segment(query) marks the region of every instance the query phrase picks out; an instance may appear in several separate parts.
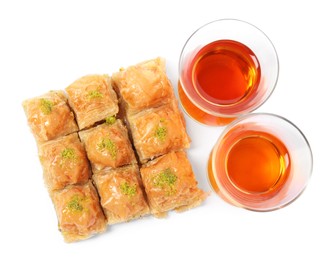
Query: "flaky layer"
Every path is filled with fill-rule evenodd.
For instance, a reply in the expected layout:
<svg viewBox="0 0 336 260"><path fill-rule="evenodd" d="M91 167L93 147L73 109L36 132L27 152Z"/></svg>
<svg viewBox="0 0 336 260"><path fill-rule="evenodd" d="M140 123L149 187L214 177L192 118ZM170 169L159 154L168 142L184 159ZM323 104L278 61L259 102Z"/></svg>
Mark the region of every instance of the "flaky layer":
<svg viewBox="0 0 336 260"><path fill-rule="evenodd" d="M91 176L91 172L89 164L83 144L80 141L77 133L74 133L67 136L61 137L57 139L43 143L38 145L39 156L43 169L45 182L48 190L64 189L67 185L76 184L83 184L87 182Z"/></svg>
<svg viewBox="0 0 336 260"><path fill-rule="evenodd" d="M165 71L165 61L161 58L151 59L129 67L125 69L120 69L120 71L112 75L113 84L115 88L122 100L122 102L126 109L127 114L132 114L140 112L145 109L157 107L169 103L173 96L173 89Z"/></svg>
<svg viewBox="0 0 336 260"><path fill-rule="evenodd" d="M62 190L53 192L52 194L52 198L56 211L59 223L59 228L66 242L74 242L74 241L86 239L97 233L105 232L106 228L106 220L100 205L98 195L90 180L89 182L84 185L71 185Z"/></svg>
<svg viewBox="0 0 336 260"><path fill-rule="evenodd" d="M133 139L134 145L141 162L144 163L149 160L169 152L189 148L190 143L190 139L186 132L184 120L179 110L178 110L176 102L172 101L170 103L155 109L149 109L137 114L128 117L128 120Z"/></svg>
<svg viewBox="0 0 336 260"><path fill-rule="evenodd" d="M171 152L145 164L140 168L141 175L145 189L151 211L154 215L160 217L165 216L166 212L173 209L180 211L194 207L200 204L207 197L206 193L198 188L196 179L189 161L185 153L186 152Z"/></svg>
<svg viewBox="0 0 336 260"><path fill-rule="evenodd" d="M38 97L26 100L22 103L27 119L28 123L35 138L37 142L42 142L54 139L58 137L66 135L74 132L78 130L78 127L75 121L74 115L70 109L67 103L67 99L62 91L51 91L47 93Z"/></svg>
<svg viewBox="0 0 336 260"><path fill-rule="evenodd" d="M93 174L96 170L100 170L107 167L115 168L134 163L136 162L135 155L128 137L127 128L122 124L121 120L116 120L116 122L112 124L103 124L87 130L81 131L79 133L81 139L84 143L87 154L92 166Z"/></svg>
<svg viewBox="0 0 336 260"><path fill-rule="evenodd" d="M82 129L89 127L95 124L95 123L103 120L109 116L113 116L117 114L119 110L117 98L116 94L112 88L111 83L111 78L107 75L88 75L78 79L65 89L69 97L69 103L73 110L74 110L79 128Z"/></svg>
<svg viewBox="0 0 336 260"><path fill-rule="evenodd" d="M108 170L98 171L93 177L94 182L98 190L101 201L101 203L109 224L128 221L149 214L149 208L143 194L143 189L139 174L139 170L137 165L131 165L129 166L123 167L113 170Z"/></svg>

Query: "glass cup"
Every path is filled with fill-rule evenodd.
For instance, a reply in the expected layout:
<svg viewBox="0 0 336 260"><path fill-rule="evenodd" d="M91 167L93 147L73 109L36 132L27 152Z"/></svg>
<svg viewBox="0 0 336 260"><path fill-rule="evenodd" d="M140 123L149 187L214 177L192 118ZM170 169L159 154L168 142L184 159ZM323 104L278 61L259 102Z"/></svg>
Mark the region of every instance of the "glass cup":
<svg viewBox="0 0 336 260"><path fill-rule="evenodd" d="M287 205L296 199L304 190L310 178L312 172L313 162L312 153L308 142L304 135L296 126L286 119L276 115L263 113L253 113L248 115L244 115L227 126L215 145L210 155L208 163L208 179L211 186L218 195L227 202L235 206L257 211L269 211L281 208Z"/></svg>
<svg viewBox="0 0 336 260"><path fill-rule="evenodd" d="M277 53L269 38L258 28L246 22L230 19L223 19L211 22L199 28L189 37L182 50L179 61L179 76L178 93L183 108L190 117L201 123L214 126L225 125L237 118L254 110L264 103L272 93L277 83L279 67Z"/></svg>

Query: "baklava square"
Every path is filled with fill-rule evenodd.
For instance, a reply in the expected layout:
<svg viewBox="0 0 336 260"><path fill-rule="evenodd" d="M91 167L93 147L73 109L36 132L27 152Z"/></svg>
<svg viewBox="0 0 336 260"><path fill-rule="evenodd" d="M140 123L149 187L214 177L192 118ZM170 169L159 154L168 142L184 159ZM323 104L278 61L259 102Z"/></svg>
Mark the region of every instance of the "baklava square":
<svg viewBox="0 0 336 260"><path fill-rule="evenodd" d="M158 58L149 60L124 69L120 69L120 71L112 75L113 84L121 99L121 101L126 110L127 114L133 114L149 108L157 107L167 103L174 97L172 86L166 74L165 61L161 58Z"/></svg>
<svg viewBox="0 0 336 260"><path fill-rule="evenodd" d="M69 97L69 103L71 107L75 113L79 129L87 128L93 125L97 122L101 121L110 116L115 116L119 110L118 106L118 102L116 94L111 85L111 78L107 75L87 75L80 78L67 87L66 91Z"/></svg>
<svg viewBox="0 0 336 260"><path fill-rule="evenodd" d="M59 228L66 242L72 242L88 238L97 233L101 233L105 231L107 225L106 220L99 202L99 198L96 190L90 180L89 182L83 185L72 185L68 186L64 189L53 192L52 197L59 223Z"/></svg>
<svg viewBox="0 0 336 260"><path fill-rule="evenodd" d="M186 131L185 122L183 116L179 110L175 101L173 101L160 107L146 110L128 117L128 121L133 139L133 142L140 160L143 163L158 156L165 154L171 151L181 150L190 147L190 139Z"/></svg>
<svg viewBox="0 0 336 260"><path fill-rule="evenodd" d="M53 190L65 188L67 185L76 184L83 184L87 182L91 176L91 172L89 164L83 144L80 142L77 132L69 135L43 143L38 145L38 149L40 161L43 168L45 182L48 190Z"/></svg>
<svg viewBox="0 0 336 260"><path fill-rule="evenodd" d="M22 104L27 118L28 124L37 142L42 142L54 139L58 137L72 133L78 130L74 115L67 103L67 99L63 91L51 91L43 95L23 101Z"/></svg>
<svg viewBox="0 0 336 260"><path fill-rule="evenodd" d="M115 168L131 164L136 162L136 160L132 146L128 137L128 133L126 128L123 124L119 118L115 122L111 121L107 121L107 122L87 130L80 131L79 134L81 139L84 143L88 158L91 163L93 174L96 170L100 170L107 167Z"/></svg>
<svg viewBox="0 0 336 260"><path fill-rule="evenodd" d="M121 168L104 170L98 172L92 177L97 188L101 204L109 224L112 224L120 222L126 222L140 217L150 213L148 205L144 197L142 184L140 178L139 170L137 165L129 165Z"/></svg>
<svg viewBox="0 0 336 260"><path fill-rule="evenodd" d="M168 211L174 209L177 211L183 211L198 206L208 196L205 192L198 188L198 185L190 163L185 153L186 152L171 152L143 165L140 170L143 183L152 214L157 217L165 217Z"/></svg>

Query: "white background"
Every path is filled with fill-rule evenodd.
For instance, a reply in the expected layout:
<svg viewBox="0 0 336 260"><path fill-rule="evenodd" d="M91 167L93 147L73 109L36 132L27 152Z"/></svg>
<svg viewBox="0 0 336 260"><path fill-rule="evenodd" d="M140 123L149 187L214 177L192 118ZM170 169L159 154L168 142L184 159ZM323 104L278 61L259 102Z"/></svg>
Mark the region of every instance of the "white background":
<svg viewBox="0 0 336 260"><path fill-rule="evenodd" d="M0 1L0 45L1 131L0 242L0 259L26 258L31 259L156 259L303 259L335 259L336 216L335 211L335 129L332 124L335 120L335 35L336 18L332 1L260 1L214 0L194 1L39 1ZM122 67L160 56L166 58L168 74L176 89L179 54L184 43L193 31L205 23L220 18L234 18L248 21L263 30L273 42L278 52L280 63L280 72L278 84L271 98L257 111L274 113L284 116L293 122L303 131L310 142L314 156L314 172L308 187L300 198L284 209L267 213L252 212L227 205L213 193L201 207L181 214L171 213L167 219L157 219L150 217L128 223L111 226L106 233L80 243L66 244L58 230L56 216L42 179L42 171L38 160L36 146L26 122L21 103L24 99L36 96L53 89L63 89L81 75L96 73L112 73ZM193 142L188 153L201 188L211 191L206 179L206 165L209 152L223 129L204 127L187 118L187 128Z"/></svg>

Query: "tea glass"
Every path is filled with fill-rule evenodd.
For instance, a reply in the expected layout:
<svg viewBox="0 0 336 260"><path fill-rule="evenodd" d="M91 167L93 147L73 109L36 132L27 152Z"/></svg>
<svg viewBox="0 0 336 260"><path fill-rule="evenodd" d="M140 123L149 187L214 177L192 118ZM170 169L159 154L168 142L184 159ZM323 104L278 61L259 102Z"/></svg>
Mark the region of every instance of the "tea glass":
<svg viewBox="0 0 336 260"><path fill-rule="evenodd" d="M313 165L313 158L310 146L306 138L299 128L286 119L277 115L264 113L252 113L243 116L233 122L227 126L215 145L210 155L208 163L208 180L213 190L225 201L235 206L255 211L269 211L281 208L289 204L299 197L303 192L311 177ZM242 189L232 178L234 173L230 171L230 155L240 141L251 136L255 138L263 136L267 139L271 136L275 137L278 142L274 144L274 155L277 155L278 148L276 146L280 144L284 145L286 152L282 158L282 169L277 169L287 174L279 177L268 190L258 192L249 190ZM260 156L262 166L251 160L249 165L244 165L248 170L248 174L254 170L267 165L267 159L260 149L246 146L245 156ZM267 174L268 168L261 168ZM247 158L241 158L242 163L246 159ZM273 167L270 171L278 170ZM273 139L269 139L270 143ZM255 176L257 180L259 176Z"/></svg>
<svg viewBox="0 0 336 260"><path fill-rule="evenodd" d="M198 122L207 125L216 126L225 125L242 115L252 112L260 106L269 98L275 87L278 79L279 65L277 53L270 39L259 29L253 25L243 21L232 19L222 19L213 21L202 26L193 33L186 42L182 50L179 61L179 77L178 92L182 107L189 116ZM244 98L234 103L226 104L217 104L208 100L198 93L195 81L194 69L195 57L197 58L197 53L205 46L209 44L221 40L226 40L238 42L248 47L254 53L258 60L260 69L260 79L257 86L253 86L256 90L253 96ZM231 85L225 83L220 91L226 91Z"/></svg>

